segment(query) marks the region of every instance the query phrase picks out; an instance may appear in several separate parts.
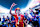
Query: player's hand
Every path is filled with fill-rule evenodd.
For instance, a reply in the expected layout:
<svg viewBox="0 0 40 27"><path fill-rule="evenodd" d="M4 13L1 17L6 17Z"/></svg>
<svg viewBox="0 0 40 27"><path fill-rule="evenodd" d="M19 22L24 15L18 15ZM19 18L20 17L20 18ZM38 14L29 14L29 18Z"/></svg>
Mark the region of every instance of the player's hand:
<svg viewBox="0 0 40 27"><path fill-rule="evenodd" d="M18 4L13 3L10 8L11 11L13 7L17 5Z"/></svg>
<svg viewBox="0 0 40 27"><path fill-rule="evenodd" d="M10 6L13 7L17 5L17 4L14 3Z"/></svg>

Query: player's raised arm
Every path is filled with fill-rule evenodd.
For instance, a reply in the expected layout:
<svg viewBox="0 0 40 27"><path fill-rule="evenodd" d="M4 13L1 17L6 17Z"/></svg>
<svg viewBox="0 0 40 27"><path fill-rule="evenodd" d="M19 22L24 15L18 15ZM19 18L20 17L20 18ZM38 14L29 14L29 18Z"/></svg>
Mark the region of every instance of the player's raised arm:
<svg viewBox="0 0 40 27"><path fill-rule="evenodd" d="M17 4L13 3L10 8L10 14L13 15L11 12L13 7Z"/></svg>

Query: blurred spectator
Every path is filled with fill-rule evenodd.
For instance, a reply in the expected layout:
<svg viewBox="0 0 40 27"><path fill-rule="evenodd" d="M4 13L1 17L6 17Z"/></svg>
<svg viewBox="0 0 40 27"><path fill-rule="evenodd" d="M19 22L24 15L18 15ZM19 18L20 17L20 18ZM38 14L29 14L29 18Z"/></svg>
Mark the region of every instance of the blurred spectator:
<svg viewBox="0 0 40 27"><path fill-rule="evenodd" d="M0 16L0 20L1 22L1 18Z"/></svg>
<svg viewBox="0 0 40 27"><path fill-rule="evenodd" d="M2 23L1 18L0 16L0 27L2 27Z"/></svg>
<svg viewBox="0 0 40 27"><path fill-rule="evenodd" d="M40 17L39 15L38 24L39 22L39 27L40 27Z"/></svg>
<svg viewBox="0 0 40 27"><path fill-rule="evenodd" d="M11 18L12 24L11 22L12 26L12 27L16 27L15 24L16 24L15 19L14 15L13 17L12 15Z"/></svg>
<svg viewBox="0 0 40 27"><path fill-rule="evenodd" d="M38 21L35 15L33 19L35 21L33 23L34 27L38 27Z"/></svg>
<svg viewBox="0 0 40 27"><path fill-rule="evenodd" d="M5 20L5 16L3 15L2 27L6 27L5 23L4 25Z"/></svg>

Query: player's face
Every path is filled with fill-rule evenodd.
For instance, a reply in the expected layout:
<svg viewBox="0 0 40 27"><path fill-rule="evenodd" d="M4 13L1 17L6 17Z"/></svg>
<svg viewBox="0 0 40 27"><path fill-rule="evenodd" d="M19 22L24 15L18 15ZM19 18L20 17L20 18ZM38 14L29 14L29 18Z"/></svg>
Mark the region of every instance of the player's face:
<svg viewBox="0 0 40 27"><path fill-rule="evenodd" d="M4 14L3 17L4 18L5 18Z"/></svg>
<svg viewBox="0 0 40 27"><path fill-rule="evenodd" d="M18 13L16 14L20 14L20 10L15 11Z"/></svg>
<svg viewBox="0 0 40 27"><path fill-rule="evenodd" d="M40 16L39 17L40 19Z"/></svg>

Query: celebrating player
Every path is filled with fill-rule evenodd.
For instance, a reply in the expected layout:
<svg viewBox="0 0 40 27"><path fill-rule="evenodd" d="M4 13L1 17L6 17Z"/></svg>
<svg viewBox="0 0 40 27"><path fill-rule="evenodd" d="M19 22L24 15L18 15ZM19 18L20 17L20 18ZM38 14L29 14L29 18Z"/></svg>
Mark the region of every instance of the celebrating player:
<svg viewBox="0 0 40 27"><path fill-rule="evenodd" d="M10 14L14 16L15 18L16 23L16 27L18 26L21 27L25 27L23 26L24 24L23 25L24 14L23 16L20 12L20 8L16 8L15 10L15 14L12 14L11 12L12 8L17 4L13 3L10 9Z"/></svg>

